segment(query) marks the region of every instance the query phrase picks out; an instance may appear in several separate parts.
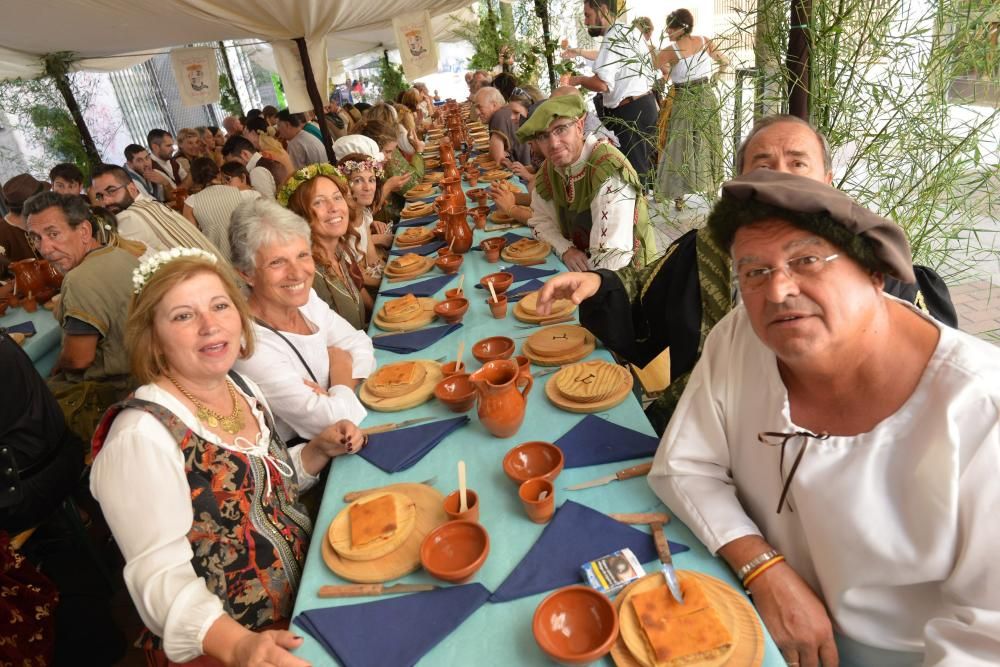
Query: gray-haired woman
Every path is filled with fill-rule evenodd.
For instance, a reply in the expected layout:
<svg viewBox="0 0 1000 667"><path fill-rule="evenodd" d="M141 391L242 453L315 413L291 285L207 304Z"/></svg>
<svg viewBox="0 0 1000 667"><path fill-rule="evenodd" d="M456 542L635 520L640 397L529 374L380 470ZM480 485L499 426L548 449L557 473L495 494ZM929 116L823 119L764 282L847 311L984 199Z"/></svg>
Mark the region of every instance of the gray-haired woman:
<svg viewBox="0 0 1000 667"><path fill-rule="evenodd" d="M236 370L247 375L261 387L277 419L278 432L284 438L311 438L340 419L359 424L367 414L352 390L358 379L366 378L375 368L372 342L365 333L358 331L320 299L312 289L315 267L312 255L309 226L301 217L270 200L260 199L242 204L233 214L230 229L232 263L248 285L250 310L255 319L254 330L257 346L253 356L237 363Z"/></svg>

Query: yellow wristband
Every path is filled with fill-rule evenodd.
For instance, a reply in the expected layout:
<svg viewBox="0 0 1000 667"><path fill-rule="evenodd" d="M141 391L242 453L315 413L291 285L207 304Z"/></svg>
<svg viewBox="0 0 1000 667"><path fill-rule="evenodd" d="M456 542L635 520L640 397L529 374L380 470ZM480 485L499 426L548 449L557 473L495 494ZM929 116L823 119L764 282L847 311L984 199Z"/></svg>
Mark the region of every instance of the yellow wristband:
<svg viewBox="0 0 1000 667"><path fill-rule="evenodd" d="M765 562L753 570L743 581L743 585L745 589L748 588L751 582L767 570L777 564L785 560L784 556L780 555Z"/></svg>

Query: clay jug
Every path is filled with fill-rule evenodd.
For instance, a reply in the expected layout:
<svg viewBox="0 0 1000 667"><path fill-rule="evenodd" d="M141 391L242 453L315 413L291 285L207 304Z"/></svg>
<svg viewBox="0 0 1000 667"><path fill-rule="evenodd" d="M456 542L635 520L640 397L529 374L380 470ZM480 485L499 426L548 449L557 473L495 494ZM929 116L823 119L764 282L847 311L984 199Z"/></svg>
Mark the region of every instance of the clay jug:
<svg viewBox="0 0 1000 667"><path fill-rule="evenodd" d="M461 178L461 174L453 161L449 163L442 160L443 173L442 184L447 181L457 180L460 184Z"/></svg>
<svg viewBox="0 0 1000 667"><path fill-rule="evenodd" d="M467 222L467 209L463 206L459 208L450 208L441 213L445 221L445 240L453 253L462 254L468 252L472 245L473 239L473 234Z"/></svg>
<svg viewBox="0 0 1000 667"><path fill-rule="evenodd" d="M505 438L513 436L519 429L524 419L527 397L533 385L533 379L529 376L520 375L518 362L512 359L489 361L469 377L476 387L479 419L486 429L496 437Z"/></svg>
<svg viewBox="0 0 1000 667"><path fill-rule="evenodd" d="M30 294L37 295L45 289L47 273L37 259L26 259L9 264L9 269L15 278L15 295L23 299Z"/></svg>
<svg viewBox="0 0 1000 667"><path fill-rule="evenodd" d="M42 268L42 272L45 277L47 286L54 290L58 290L61 286L63 279L63 275L46 260L40 260L39 263Z"/></svg>

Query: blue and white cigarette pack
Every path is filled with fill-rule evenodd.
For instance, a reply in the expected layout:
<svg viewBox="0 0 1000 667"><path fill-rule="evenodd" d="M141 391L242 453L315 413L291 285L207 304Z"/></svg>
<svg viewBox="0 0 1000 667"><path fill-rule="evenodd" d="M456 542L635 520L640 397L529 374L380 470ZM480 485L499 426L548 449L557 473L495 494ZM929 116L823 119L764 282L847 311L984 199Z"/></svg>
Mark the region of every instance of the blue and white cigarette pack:
<svg viewBox="0 0 1000 667"><path fill-rule="evenodd" d="M630 583L642 577L645 573L631 549L625 548L581 565L581 570L586 581L591 587L607 595L613 595Z"/></svg>

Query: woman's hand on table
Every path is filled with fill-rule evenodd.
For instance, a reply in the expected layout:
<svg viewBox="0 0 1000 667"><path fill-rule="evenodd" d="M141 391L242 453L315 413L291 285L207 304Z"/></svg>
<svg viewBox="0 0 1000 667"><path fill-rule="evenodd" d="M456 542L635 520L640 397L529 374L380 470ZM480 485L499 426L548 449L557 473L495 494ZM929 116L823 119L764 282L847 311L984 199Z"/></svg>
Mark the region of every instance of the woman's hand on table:
<svg viewBox="0 0 1000 667"><path fill-rule="evenodd" d="M312 442L316 442L321 452L329 458L359 452L367 442L366 436L355 424L348 420L340 420L322 431Z"/></svg>
<svg viewBox="0 0 1000 667"><path fill-rule="evenodd" d="M515 205L516 201L513 193L495 184L491 184L489 192L489 196L496 202L497 209L502 212L508 214L511 208Z"/></svg>
<svg viewBox="0 0 1000 667"><path fill-rule="evenodd" d="M353 378L353 359L350 353L342 349L335 346L328 346L328 354L330 369L330 386L341 385L354 389L357 384L357 380Z"/></svg>
<svg viewBox="0 0 1000 667"><path fill-rule="evenodd" d="M837 667L839 660L831 621L823 603L805 581L786 563L779 563L752 581L749 588L758 612L775 642L788 664L803 667Z"/></svg>
<svg viewBox="0 0 1000 667"><path fill-rule="evenodd" d="M595 294L600 288L602 279L599 274L591 272L573 272L559 274L550 278L539 292L537 300L536 309L539 315L548 315L553 301L557 299L569 299L578 305Z"/></svg>
<svg viewBox="0 0 1000 667"><path fill-rule="evenodd" d="M299 647L303 640L288 631L266 631L264 632L252 632L237 643L234 649L234 664L243 667L273 666L278 667L308 667L310 663L293 655L288 651Z"/></svg>

